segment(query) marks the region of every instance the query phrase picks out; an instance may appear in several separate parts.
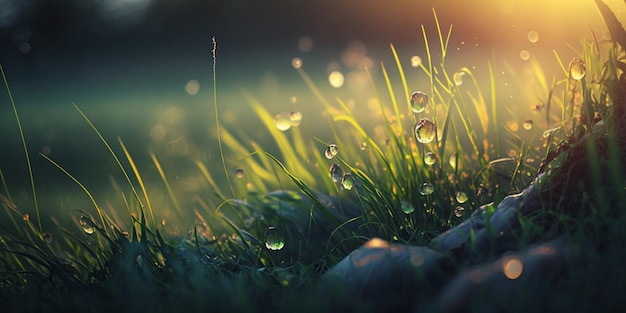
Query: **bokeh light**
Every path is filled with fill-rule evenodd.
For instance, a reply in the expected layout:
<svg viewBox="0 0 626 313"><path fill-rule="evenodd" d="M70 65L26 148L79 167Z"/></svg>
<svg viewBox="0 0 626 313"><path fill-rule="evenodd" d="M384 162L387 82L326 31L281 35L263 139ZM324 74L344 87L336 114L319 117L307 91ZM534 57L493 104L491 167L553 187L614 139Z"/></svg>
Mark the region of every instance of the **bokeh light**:
<svg viewBox="0 0 626 313"><path fill-rule="evenodd" d="M313 46L313 41L310 37L306 36L302 36L298 41L298 49L302 52L309 52L312 50Z"/></svg>
<svg viewBox="0 0 626 313"><path fill-rule="evenodd" d="M198 81L193 79L191 80L189 80L185 86L185 91L190 95L196 95L199 91L200 86Z"/></svg>
<svg viewBox="0 0 626 313"><path fill-rule="evenodd" d="M529 59L530 58L530 54L529 51L526 50L522 50L520 53L520 58L525 61Z"/></svg>
<svg viewBox="0 0 626 313"><path fill-rule="evenodd" d="M303 63L302 59L298 57L294 57L291 62L292 66L296 69L298 69L302 67L302 63Z"/></svg>
<svg viewBox="0 0 626 313"><path fill-rule="evenodd" d="M527 35L528 41L532 43L536 43L538 41L539 37L539 36L538 32L534 31L530 31Z"/></svg>
<svg viewBox="0 0 626 313"><path fill-rule="evenodd" d="M335 88L339 88L343 86L345 80L344 76L341 72L337 71L332 71L329 75L329 82L331 86Z"/></svg>
<svg viewBox="0 0 626 313"><path fill-rule="evenodd" d="M505 276L509 279L514 280L520 277L523 271L523 264L521 260L517 258L511 258L507 260L506 260L503 265L503 272Z"/></svg>

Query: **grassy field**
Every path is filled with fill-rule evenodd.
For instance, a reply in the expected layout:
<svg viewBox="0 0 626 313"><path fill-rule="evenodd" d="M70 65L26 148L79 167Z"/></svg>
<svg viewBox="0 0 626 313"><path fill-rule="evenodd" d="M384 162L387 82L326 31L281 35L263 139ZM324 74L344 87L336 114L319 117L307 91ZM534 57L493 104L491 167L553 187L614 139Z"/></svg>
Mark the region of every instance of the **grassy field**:
<svg viewBox="0 0 626 313"><path fill-rule="evenodd" d="M607 157L575 165L590 168L592 184L584 187L560 169L567 164L557 151L575 151L575 138L606 130L611 138L622 138L624 87L624 39L612 21L607 21L613 40L582 39L576 60L564 60L554 53L563 74L556 80L545 76L539 63L532 63L534 84L525 87L529 98L537 97L534 119L500 111L495 64L487 63L489 80L478 80L471 68L451 68L445 63L453 30L451 25L440 25L435 13L436 34L421 29L426 53L421 63L407 68L401 61L394 46L389 46L396 63L362 71L375 97L368 104L368 115L378 122L365 124L353 102L323 94L304 69L295 62L294 68L317 101L322 104L331 138L300 132L298 111L277 117L251 94L246 96L251 110L272 137L272 148L258 145L250 129L225 127L219 118L220 102L213 98L214 126L223 172L210 172L203 160L195 155L180 161L200 174L202 190L195 192L191 207L180 183L168 176L168 169L159 154L148 153L155 170L150 174L140 171L122 138L105 138L78 105L73 105L85 121L85 131L92 131L115 161L126 181L116 187L126 207L118 211L96 201L91 191L57 160L30 151L20 123L19 104L13 102L9 78L2 74L11 108L20 129L22 147L29 170L34 215L15 205L10 185L0 171L1 184L0 199L9 228L0 230L0 305L8 311L172 311L181 309L243 312L256 311L331 310L370 311L368 303L342 298L342 291L316 290L316 282L322 274L370 238L377 237L393 242L424 246L441 233L456 226L481 207L495 208L506 195L521 192L541 171L555 173L539 183L561 186L538 214L521 218L524 226L519 247L563 233L576 242L623 243L624 233L618 226L623 225L624 193L623 146L614 140L588 150L604 151ZM57 224L54 233L42 227L35 177L30 166L33 157L46 159L88 196L93 205L74 217L73 224ZM196 224L190 231L164 232L165 224L192 215ZM167 197L155 199L146 176L159 178ZM415 91L405 76L419 71L429 87ZM601 264L617 267L623 253L610 250ZM157 205L171 208L166 218L154 212ZM378 81L370 73L375 70L383 74ZM581 193L576 197L563 197L570 192ZM602 284L601 275L593 283ZM220 91L214 83L214 96Z"/></svg>

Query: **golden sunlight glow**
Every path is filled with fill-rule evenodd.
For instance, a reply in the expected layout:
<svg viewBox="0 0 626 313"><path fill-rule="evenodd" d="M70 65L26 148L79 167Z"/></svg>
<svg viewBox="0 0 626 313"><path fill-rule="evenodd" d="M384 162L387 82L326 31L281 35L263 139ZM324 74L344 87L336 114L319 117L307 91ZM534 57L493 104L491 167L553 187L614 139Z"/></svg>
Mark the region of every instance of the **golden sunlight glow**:
<svg viewBox="0 0 626 313"><path fill-rule="evenodd" d="M514 280L520 277L523 271L523 264L521 260L517 258L511 258L507 260L506 260L503 265L503 272L505 276L509 279Z"/></svg>
<svg viewBox="0 0 626 313"><path fill-rule="evenodd" d="M389 248L389 243L379 238L373 238L364 244L365 248L371 249L372 248Z"/></svg>

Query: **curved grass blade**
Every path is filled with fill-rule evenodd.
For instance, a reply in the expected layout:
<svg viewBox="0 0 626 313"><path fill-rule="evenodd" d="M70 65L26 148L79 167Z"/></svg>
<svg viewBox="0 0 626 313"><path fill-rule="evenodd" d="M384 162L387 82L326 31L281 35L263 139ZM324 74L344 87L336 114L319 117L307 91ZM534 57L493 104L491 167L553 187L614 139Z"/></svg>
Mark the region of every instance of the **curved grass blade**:
<svg viewBox="0 0 626 313"><path fill-rule="evenodd" d="M31 186L31 190L33 194L33 200L36 213L38 228L41 237L42 231L42 227L41 222L40 213L36 191L33 173L32 166L22 126L12 94L11 90L8 83L5 73L1 64L0 65L0 72L6 88L13 111L17 124L23 149L25 155L29 176Z"/></svg>

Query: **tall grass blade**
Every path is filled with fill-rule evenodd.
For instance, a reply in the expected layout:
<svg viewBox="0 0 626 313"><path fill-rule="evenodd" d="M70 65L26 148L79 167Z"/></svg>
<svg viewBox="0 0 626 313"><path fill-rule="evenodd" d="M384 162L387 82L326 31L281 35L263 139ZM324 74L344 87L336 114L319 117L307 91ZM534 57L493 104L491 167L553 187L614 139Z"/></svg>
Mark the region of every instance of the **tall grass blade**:
<svg viewBox="0 0 626 313"><path fill-rule="evenodd" d="M76 178L71 174L64 168L56 162L44 154L40 153L41 156L49 162L56 167L79 186L85 193L88 197L92 203L97 212L104 229L108 236L108 227L104 227L107 223L105 221L104 215L101 209L95 200L95 199L89 190Z"/></svg>
<svg viewBox="0 0 626 313"><path fill-rule="evenodd" d="M221 130L219 119L218 109L217 94L216 69L216 61L217 45L215 35L212 38L212 44L213 76L213 105L215 117L215 124L217 137L220 156L222 165L224 172L225 178L231 192L232 197L236 197L236 195L230 179L224 155L220 132Z"/></svg>
<svg viewBox="0 0 626 313"><path fill-rule="evenodd" d="M36 191L33 173L32 166L23 130L19 116L16 107L9 84L2 66L0 63L0 72L9 97L15 118L17 123L21 141L26 160L29 176L31 186L31 190L33 194L33 202L36 213L37 222L38 228L40 234L43 232L41 222L40 213Z"/></svg>
<svg viewBox="0 0 626 313"><path fill-rule="evenodd" d="M75 108L96 134L105 146L116 162L118 167L123 174L134 196L138 202L141 208L143 209L143 204L133 184L131 181L129 176L125 169L122 165L117 155L107 141L100 132L86 115L82 111L75 103L72 103Z"/></svg>
<svg viewBox="0 0 626 313"><path fill-rule="evenodd" d="M118 136L118 141L130 165L142 191L151 219L153 226L157 225L155 223L154 216L150 200L142 178L132 157L121 139Z"/></svg>

